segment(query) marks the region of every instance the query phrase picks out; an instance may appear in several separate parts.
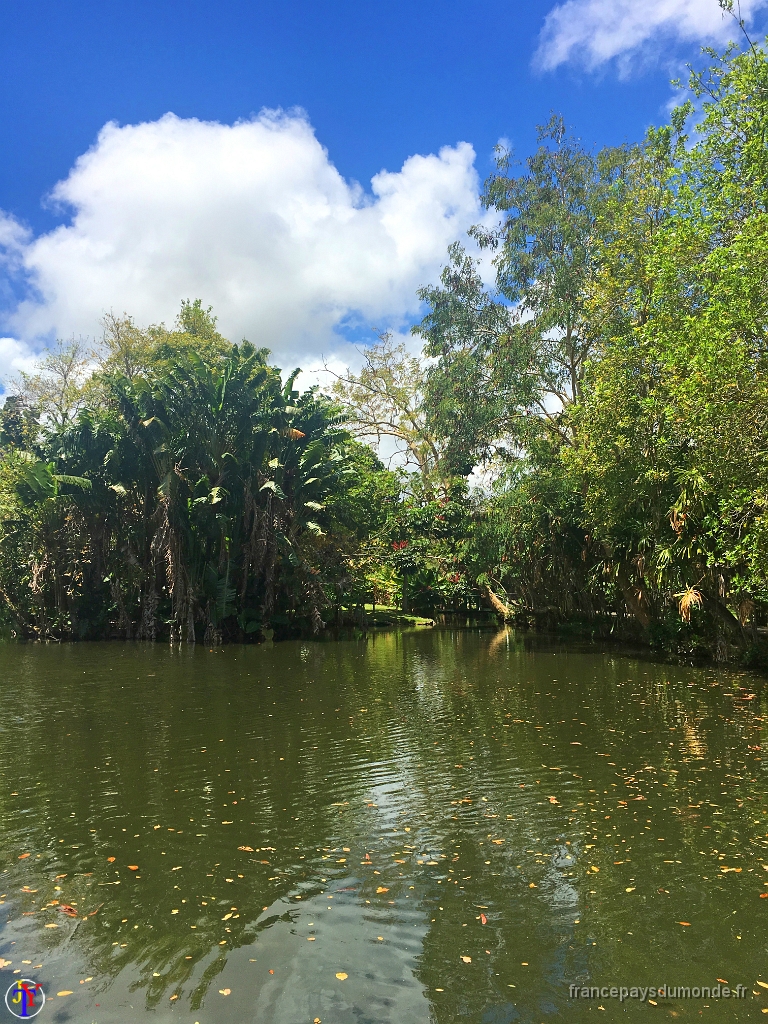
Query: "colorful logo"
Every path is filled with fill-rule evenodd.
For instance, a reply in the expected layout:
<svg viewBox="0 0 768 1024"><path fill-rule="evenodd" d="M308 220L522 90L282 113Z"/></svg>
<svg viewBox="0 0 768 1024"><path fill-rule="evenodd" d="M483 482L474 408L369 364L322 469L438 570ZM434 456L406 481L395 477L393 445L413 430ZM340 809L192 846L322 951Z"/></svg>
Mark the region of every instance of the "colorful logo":
<svg viewBox="0 0 768 1024"><path fill-rule="evenodd" d="M46 999L41 985L29 979L19 979L12 984L7 991L5 997L6 1005L11 1014L18 1018L27 1019L34 1017L41 1011Z"/></svg>

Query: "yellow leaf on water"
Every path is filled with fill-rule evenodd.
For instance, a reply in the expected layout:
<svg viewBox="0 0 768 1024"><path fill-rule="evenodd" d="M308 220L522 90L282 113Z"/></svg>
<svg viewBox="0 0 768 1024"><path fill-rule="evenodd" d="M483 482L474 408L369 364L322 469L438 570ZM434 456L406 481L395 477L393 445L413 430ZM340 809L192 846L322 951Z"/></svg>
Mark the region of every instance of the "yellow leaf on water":
<svg viewBox="0 0 768 1024"><path fill-rule="evenodd" d="M246 852L254 852L253 848L249 846L245 845L244 846L240 846L239 845L238 850Z"/></svg>
<svg viewBox="0 0 768 1024"><path fill-rule="evenodd" d="M534 883L532 882L530 883L529 884L529 888L534 888L538 886Z"/></svg>
<svg viewBox="0 0 768 1024"><path fill-rule="evenodd" d="M224 995L222 996L227 996L231 993L231 989L227 988L219 990L219 994Z"/></svg>
<svg viewBox="0 0 768 1024"><path fill-rule="evenodd" d="M376 891L378 893L384 893L389 891L388 887L379 886Z"/></svg>
<svg viewBox="0 0 768 1024"><path fill-rule="evenodd" d="M685 927L689 927L691 922L679 921L678 924Z"/></svg>
<svg viewBox="0 0 768 1024"><path fill-rule="evenodd" d="M756 983L759 986L765 989L768 989L768 983L763 982L758 980Z"/></svg>
<svg viewBox="0 0 768 1024"><path fill-rule="evenodd" d="M598 872L600 871L599 867L595 866L590 866L590 871L594 872Z"/></svg>
<svg viewBox="0 0 768 1024"><path fill-rule="evenodd" d="M503 843L504 841L504 839L496 839L491 841L497 845L499 845Z"/></svg>
<svg viewBox="0 0 768 1024"><path fill-rule="evenodd" d="M73 994L72 990L63 990L58 992L57 991L57 996L62 997L67 996Z"/></svg>
<svg viewBox="0 0 768 1024"><path fill-rule="evenodd" d="M472 962L471 957L463 955L459 958L465 963L470 963Z"/></svg>
<svg viewBox="0 0 768 1024"><path fill-rule="evenodd" d="M58 928L58 925L55 923L47 923L44 928Z"/></svg>
<svg viewBox="0 0 768 1024"><path fill-rule="evenodd" d="M348 978L348 974L344 972L339 972L334 976L338 979L343 981L347 979Z"/></svg>
<svg viewBox="0 0 768 1024"><path fill-rule="evenodd" d="M4 959L5 958L0 957L0 968L4 968L11 965L12 961Z"/></svg>
<svg viewBox="0 0 768 1024"><path fill-rule="evenodd" d="M171 912L172 915L175 915L179 913L179 910L177 909L172 909Z"/></svg>
<svg viewBox="0 0 768 1024"><path fill-rule="evenodd" d="M635 888L637 887L627 887L625 890L625 892L629 893L635 891Z"/></svg>

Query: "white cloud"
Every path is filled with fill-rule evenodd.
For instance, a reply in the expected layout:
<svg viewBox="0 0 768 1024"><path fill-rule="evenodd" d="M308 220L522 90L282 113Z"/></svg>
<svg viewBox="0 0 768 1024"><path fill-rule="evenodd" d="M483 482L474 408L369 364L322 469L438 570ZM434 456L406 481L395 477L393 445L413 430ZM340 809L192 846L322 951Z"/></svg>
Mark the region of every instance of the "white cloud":
<svg viewBox="0 0 768 1024"><path fill-rule="evenodd" d="M435 276L445 259L446 247L480 217L473 147L465 143L442 149L438 155L411 156L398 172L382 171L371 180L371 194L340 176L303 115L267 112L232 126L167 115L155 122L129 126L105 125L92 149L79 158L68 177L54 188L51 199L72 213L66 224L33 239L8 218L0 219L0 241L8 274L22 272L29 288L8 321L16 334L28 342L51 335L95 335L104 311L129 312L139 323L172 322L181 299L198 297L215 308L221 331L235 341L244 336L286 358L310 357L340 342L334 330L345 317L380 326L401 321L418 310L415 289Z"/></svg>
<svg viewBox="0 0 768 1024"><path fill-rule="evenodd" d="M37 364L37 357L29 345L17 339L6 337L0 337L0 387L12 381L21 371L28 372L33 372Z"/></svg>
<svg viewBox="0 0 768 1024"><path fill-rule="evenodd" d="M741 32L733 18L722 11L716 0L567 0L551 9L545 20L534 61L543 70L550 70L568 62L576 62L593 69L615 58L625 58L644 49L651 40L671 39L717 43L740 37ZM757 9L764 7L768 0L741 0L741 15L748 21Z"/></svg>

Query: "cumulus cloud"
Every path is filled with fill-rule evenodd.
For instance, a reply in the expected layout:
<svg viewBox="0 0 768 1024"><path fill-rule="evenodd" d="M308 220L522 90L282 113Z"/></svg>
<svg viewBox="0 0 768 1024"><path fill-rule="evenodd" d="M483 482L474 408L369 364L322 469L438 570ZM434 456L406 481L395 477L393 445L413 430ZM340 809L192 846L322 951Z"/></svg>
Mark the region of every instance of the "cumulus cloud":
<svg viewBox="0 0 768 1024"><path fill-rule="evenodd" d="M228 125L166 115L155 122L127 126L105 125L92 149L79 158L67 178L54 187L51 199L68 213L67 222L34 239L8 218L0 219L0 244L7 274L23 278L27 291L9 315L12 332L28 342L51 335L95 335L104 311L129 312L139 323L172 322L181 299L198 297L215 308L222 332L234 340L245 337L287 359L316 354L334 344L334 331L343 323L397 323L417 312L416 288L436 275L448 245L480 216L473 148L464 142L433 155L409 157L399 171L377 173L368 192L341 177L302 113L265 112L251 120Z"/></svg>
<svg viewBox="0 0 768 1024"><path fill-rule="evenodd" d="M658 39L723 43L741 34L733 18L723 12L715 0L567 0L553 8L546 17L534 62L543 70L551 70L567 62L577 62L593 69L616 58L623 59L642 50L652 41ZM768 0L741 0L741 15L748 21Z"/></svg>
<svg viewBox="0 0 768 1024"><path fill-rule="evenodd" d="M0 384L5 384L15 379L20 372L33 372L37 364L37 356L29 345L17 339L6 337L0 337Z"/></svg>

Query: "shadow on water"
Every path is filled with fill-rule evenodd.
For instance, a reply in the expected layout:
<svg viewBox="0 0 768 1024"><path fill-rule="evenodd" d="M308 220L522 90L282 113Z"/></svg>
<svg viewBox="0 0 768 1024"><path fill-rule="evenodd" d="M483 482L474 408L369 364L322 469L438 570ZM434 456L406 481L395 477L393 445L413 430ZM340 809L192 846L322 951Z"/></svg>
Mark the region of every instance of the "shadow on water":
<svg viewBox="0 0 768 1024"><path fill-rule="evenodd" d="M127 644L0 648L5 711L0 728L0 968L8 986L21 971L44 984L54 1020L153 1020L309 1022L531 1022L590 1019L599 1004L626 1018L648 1010L639 1001L569 1000L568 986L745 984L749 998L718 1005L729 1019L751 1019L768 995L756 982L765 968L768 807L761 745L765 701L751 678L642 662L603 650L528 644L510 632L437 631L372 635L366 641L191 650ZM677 1017L699 1016L703 1001L660 999L658 1008Z"/></svg>

